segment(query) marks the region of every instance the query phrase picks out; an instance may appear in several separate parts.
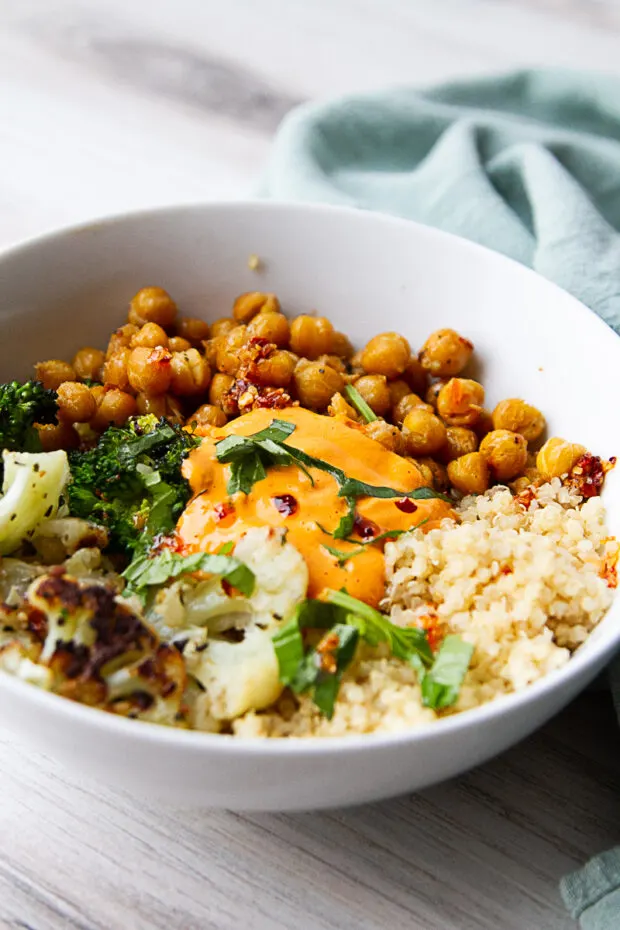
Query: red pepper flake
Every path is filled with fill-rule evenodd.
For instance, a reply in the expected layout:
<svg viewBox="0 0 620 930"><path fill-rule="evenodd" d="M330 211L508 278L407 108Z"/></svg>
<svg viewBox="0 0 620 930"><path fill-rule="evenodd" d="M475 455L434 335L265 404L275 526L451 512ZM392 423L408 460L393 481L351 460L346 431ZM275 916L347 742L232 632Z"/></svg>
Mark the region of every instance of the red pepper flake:
<svg viewBox="0 0 620 930"><path fill-rule="evenodd" d="M418 508L414 501L409 498L403 498L395 501L395 506L401 511L405 513L411 513L415 512Z"/></svg>
<svg viewBox="0 0 620 930"><path fill-rule="evenodd" d="M289 516L294 514L298 508L297 500L290 494L283 494L272 498L273 503L278 512L284 516Z"/></svg>
<svg viewBox="0 0 620 930"><path fill-rule="evenodd" d="M229 501L225 501L217 504L213 508L216 519L219 521L223 520L230 515L235 513L235 509L233 504Z"/></svg>
<svg viewBox="0 0 620 930"><path fill-rule="evenodd" d="M379 527L373 522L356 513L354 520L354 530L364 539L372 538L379 535Z"/></svg>
<svg viewBox="0 0 620 930"><path fill-rule="evenodd" d="M418 618L418 622L422 628L426 633L429 645L432 651L436 652L440 645L444 637L444 633L442 626L436 613L430 612Z"/></svg>
<svg viewBox="0 0 620 930"><path fill-rule="evenodd" d="M334 654L339 646L339 638L337 634L333 632L327 632L317 646L316 650L320 657L320 666L322 671L328 674L335 674L337 670L337 662Z"/></svg>
<svg viewBox="0 0 620 930"><path fill-rule="evenodd" d="M575 489L582 497L587 499L599 495L603 486L605 475L605 471L600 457L586 453L577 462L571 471L567 480L567 484Z"/></svg>

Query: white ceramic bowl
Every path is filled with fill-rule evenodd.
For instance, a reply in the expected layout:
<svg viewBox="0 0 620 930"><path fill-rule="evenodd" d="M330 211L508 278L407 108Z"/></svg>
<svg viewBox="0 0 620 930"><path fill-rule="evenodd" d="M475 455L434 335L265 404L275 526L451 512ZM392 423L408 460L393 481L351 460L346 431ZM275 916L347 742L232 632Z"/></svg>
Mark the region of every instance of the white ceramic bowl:
<svg viewBox="0 0 620 930"><path fill-rule="evenodd" d="M227 314L237 293L258 289L277 292L288 314L318 310L360 344L377 332L393 329L407 336L415 348L438 326L452 326L474 341L490 406L504 397L521 396L543 409L552 433L578 441L604 457L620 453L620 419L611 412L620 393L620 341L598 318L570 296L525 268L481 247L419 225L364 212L315 206L238 203L163 210L126 216L43 237L4 254L0 259L0 371L2 379L29 376L32 362L50 357L68 357L83 344L104 344L111 329L121 323L128 298L143 285L159 284L171 292L185 313L211 319ZM512 745L553 715L595 676L620 644L620 602L616 601L608 615L569 664L523 692L434 724L399 734L328 739L264 741L181 731L131 721L72 703L0 674L0 721L43 751L108 783L144 795L204 806L270 810L305 809L357 803L414 790L458 774ZM620 531L620 480L612 472L605 493L612 533ZM265 269L258 274L247 267L250 253L260 255Z"/></svg>

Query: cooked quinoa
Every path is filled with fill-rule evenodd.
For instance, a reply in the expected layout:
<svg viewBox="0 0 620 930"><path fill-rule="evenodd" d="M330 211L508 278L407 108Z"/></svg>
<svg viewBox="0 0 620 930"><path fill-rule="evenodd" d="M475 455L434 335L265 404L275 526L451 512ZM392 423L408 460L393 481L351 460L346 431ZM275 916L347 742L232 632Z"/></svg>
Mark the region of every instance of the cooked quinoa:
<svg viewBox="0 0 620 930"><path fill-rule="evenodd" d="M405 662L366 648L346 672L333 718L327 721L308 697L284 697L276 707L264 713L249 713L235 722L234 733L247 736L328 736L405 730L443 715L477 707L499 696L519 690L565 664L611 606L614 579L609 577L609 566L615 564L617 543L609 538L605 524L605 508L599 496L584 500L557 478L521 498L513 496L508 488L496 487L479 496L466 496L457 507L460 523L447 520L427 533L417 530L386 546L386 597L383 607L398 626L421 625L441 635L456 633L475 647L456 705L438 713L423 706L415 670Z"/></svg>

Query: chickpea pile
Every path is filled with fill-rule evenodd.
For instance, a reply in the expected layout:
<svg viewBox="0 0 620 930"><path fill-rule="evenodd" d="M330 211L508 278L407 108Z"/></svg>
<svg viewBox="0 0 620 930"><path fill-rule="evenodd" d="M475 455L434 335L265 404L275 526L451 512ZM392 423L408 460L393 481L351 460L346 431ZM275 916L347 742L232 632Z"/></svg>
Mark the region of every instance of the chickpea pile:
<svg viewBox="0 0 620 930"><path fill-rule="evenodd" d="M462 375L474 352L472 343L452 329L440 329L430 335L417 355L403 336L393 332L378 334L355 354L348 338L323 317L303 314L288 321L275 294L248 292L237 297L231 315L211 322L179 315L175 302L162 287L144 287L130 302L127 322L112 334L105 350L84 346L69 363L55 358L35 365L36 378L58 393L58 424L39 427L44 450L89 445L110 425L122 425L131 415L151 413L179 422L218 426L257 406L279 409L294 403L331 416L345 416L386 447L417 462L427 484L442 492L452 487L463 493L482 493L493 483L509 484L517 492L533 482L566 474L584 453L583 447L553 437L534 455L530 447L545 431L545 419L538 409L515 397L500 402L492 412L485 408L485 390L480 383ZM378 418L365 423L346 391L351 384Z"/></svg>

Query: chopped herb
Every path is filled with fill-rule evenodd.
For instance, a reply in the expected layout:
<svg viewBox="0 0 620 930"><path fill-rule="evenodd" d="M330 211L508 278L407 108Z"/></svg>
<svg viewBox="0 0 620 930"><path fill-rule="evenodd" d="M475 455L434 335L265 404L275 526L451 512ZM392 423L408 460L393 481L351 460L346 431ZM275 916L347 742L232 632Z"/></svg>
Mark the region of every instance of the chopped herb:
<svg viewBox="0 0 620 930"><path fill-rule="evenodd" d="M372 409L364 399L357 389L351 384L345 385L345 393L353 406L364 419L368 423L372 422L378 419L378 418Z"/></svg>
<svg viewBox="0 0 620 930"><path fill-rule="evenodd" d="M273 637L273 642L279 667L279 679L285 686L289 686L293 681L304 658L304 647L297 613L292 619L275 633Z"/></svg>
<svg viewBox="0 0 620 930"><path fill-rule="evenodd" d="M127 586L127 593L145 594L148 587L163 584L169 580L190 572L202 571L221 576L230 584L247 596L251 595L254 589L255 576L249 567L233 556L222 554L195 553L183 556L169 550L165 550L154 557L143 556L134 559L123 573Z"/></svg>
<svg viewBox="0 0 620 930"><path fill-rule="evenodd" d="M332 535L337 539L345 539L351 534L354 528L356 512L355 512L356 502L354 498L350 497L346 498L347 508L346 514L341 518Z"/></svg>
<svg viewBox="0 0 620 930"><path fill-rule="evenodd" d="M354 657L356 645L360 638L373 647L385 641L394 656L410 663L417 671L424 705L436 710L450 706L455 703L474 648L455 635L446 636L437 654L432 653L425 630L415 627L399 627L378 611L343 591L330 591L325 601L308 599L299 605L293 619L274 636L274 646L279 667L280 681L296 693L309 693L321 712L331 719L342 675ZM305 653L302 632L306 628L327 630L317 646Z"/></svg>
<svg viewBox="0 0 620 930"><path fill-rule="evenodd" d="M328 552L337 558L340 567L350 558L362 553L367 547L379 542L389 539L394 539L398 537L409 530L401 530L395 529L383 533L366 541L362 541L349 537L344 537L342 541L357 544L358 548L354 550L344 551L330 546L324 543L321 544ZM411 531L429 521L427 518L411 528ZM324 527L319 527L325 532Z"/></svg>
<svg viewBox="0 0 620 930"><path fill-rule="evenodd" d="M470 663L473 652L473 646L457 635L448 635L444 639L437 653L432 667L423 677L421 684L423 704L434 709L444 708L452 705L456 702L463 679Z"/></svg>
<svg viewBox="0 0 620 930"><path fill-rule="evenodd" d="M248 495L256 482L266 478L266 469L271 466L297 464L314 484L309 468L315 468L331 475L339 485L338 496L346 500L347 511L331 534L335 539L347 539L354 530L356 500L361 497L370 497L384 499L402 499L407 498L415 500L438 499L451 503L451 499L429 487L416 488L409 493L382 486L375 486L348 477L341 469L285 443L284 440L294 432L295 425L287 421L274 419L269 427L248 437L230 436L216 443L216 457L219 462L230 465L230 474L226 489L230 495L240 492Z"/></svg>
<svg viewBox="0 0 620 930"><path fill-rule="evenodd" d="M274 636L274 646L279 667L280 680L295 693L309 693L317 707L328 719L332 717L343 673L353 659L359 638L359 632L355 627L345 624L334 624L324 635L315 648L304 654L303 642L299 624L299 618L297 614L287 625Z"/></svg>
<svg viewBox="0 0 620 930"><path fill-rule="evenodd" d="M360 634L369 645L374 646L382 642L387 642L393 655L402 659L409 660L411 654L417 654L425 665L430 666L433 661L433 655L425 631L415 627L399 627L392 623L387 616L343 591L329 591L326 598L327 602L341 608L348 613L348 622L358 627Z"/></svg>

